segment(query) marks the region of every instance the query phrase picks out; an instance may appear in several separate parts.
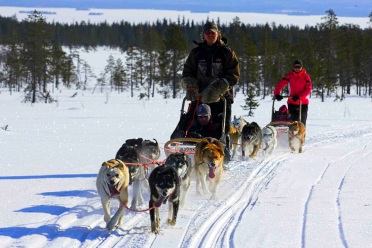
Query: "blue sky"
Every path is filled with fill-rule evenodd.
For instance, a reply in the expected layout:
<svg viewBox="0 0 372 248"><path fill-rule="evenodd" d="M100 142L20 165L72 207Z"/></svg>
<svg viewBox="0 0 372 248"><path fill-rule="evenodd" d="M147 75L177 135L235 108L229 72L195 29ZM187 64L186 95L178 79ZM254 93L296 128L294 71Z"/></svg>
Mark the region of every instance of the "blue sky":
<svg viewBox="0 0 372 248"><path fill-rule="evenodd" d="M324 15L326 10L333 9L337 16L362 17L367 17L372 11L372 1L370 0L299 0L295 1L285 0L276 1L270 0L235 0L230 1L222 0L206 0L202 1L198 0L104 0L47 0L1 0L1 6L34 7L58 7L81 8L98 8L121 9L152 9L175 10L187 10L195 12L207 12L211 11L232 12L277 13L297 15Z"/></svg>

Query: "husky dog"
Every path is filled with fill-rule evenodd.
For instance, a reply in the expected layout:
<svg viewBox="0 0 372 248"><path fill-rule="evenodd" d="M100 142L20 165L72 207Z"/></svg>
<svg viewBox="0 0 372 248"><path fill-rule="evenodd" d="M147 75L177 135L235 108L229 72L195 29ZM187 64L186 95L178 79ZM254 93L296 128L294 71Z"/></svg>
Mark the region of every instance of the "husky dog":
<svg viewBox="0 0 372 248"><path fill-rule="evenodd" d="M159 208L163 202L164 203L169 202L169 216L167 221L169 225L174 226L176 222L179 206L180 184L178 175L175 169L172 166L162 165L155 168L151 173L149 177L150 195L149 205L150 211L151 230L153 233L158 234L160 230L160 223Z"/></svg>
<svg viewBox="0 0 372 248"><path fill-rule="evenodd" d="M251 122L253 123L246 124L243 128L241 136L242 152L242 156L245 157L245 152L251 152L249 156L250 158L254 158L257 154L260 148L262 141L262 134L261 129L257 123L255 122Z"/></svg>
<svg viewBox="0 0 372 248"><path fill-rule="evenodd" d="M243 118L242 117L236 118L235 114L234 117L234 118L231 123L229 133L231 141L230 144L230 149L233 153L232 154L232 158L235 156L238 145L239 139L241 135L242 130L244 126L245 125L249 123Z"/></svg>
<svg viewBox="0 0 372 248"><path fill-rule="evenodd" d="M206 174L208 174L209 180L209 188L211 191L211 199L216 199L218 186L219 186L222 176L224 156L224 151L221 142L214 138L205 138L196 145L194 158L195 162L195 167L194 167L196 178L196 190L197 194L201 195L200 188L201 187L204 193L207 193L206 182Z"/></svg>
<svg viewBox="0 0 372 248"><path fill-rule="evenodd" d="M143 163L149 163L149 161L156 160L160 157L160 148L158 143L156 139L153 140L155 141L148 140L144 140L141 138L135 138L133 139L129 139L125 141L125 144L135 147L137 151L140 156L140 162Z"/></svg>
<svg viewBox="0 0 372 248"><path fill-rule="evenodd" d="M269 155L271 155L273 151L277 146L277 133L276 129L272 126L270 125L266 125L262 130L262 141L261 146L263 153L264 156Z"/></svg>
<svg viewBox="0 0 372 248"><path fill-rule="evenodd" d="M129 184L133 184L133 197L131 203L131 209L137 209L137 205L141 205L145 203L142 195L141 186L141 182L146 179L143 168L141 168L140 163L140 159L139 155L135 146L131 146L127 144L123 144L121 148L118 151L115 158L125 162L129 170L130 179Z"/></svg>
<svg viewBox="0 0 372 248"><path fill-rule="evenodd" d="M297 151L296 150L294 146L294 142L296 141L299 142L298 151L298 153L302 153L302 149L305 141L306 135L306 129L303 123L298 121L294 121L289 124L288 134L289 144L290 147L292 151L293 152Z"/></svg>
<svg viewBox="0 0 372 248"><path fill-rule="evenodd" d="M155 160L159 159L160 155L160 148L158 143L156 139L152 139L155 141L147 140L143 140L142 145L142 149L140 150L141 160L144 155L146 157L143 159L147 159L147 163L149 158L151 160Z"/></svg>
<svg viewBox="0 0 372 248"><path fill-rule="evenodd" d="M146 176L146 179L147 179L150 172L155 168L155 164L151 163L160 158L160 148L158 143L156 139L152 139L155 141L149 140L144 140L141 138L137 138L133 139L128 139L125 143L132 146L136 147L138 153L140 157L140 163L149 165L145 167L141 167L141 169ZM143 182L145 186L149 189L148 182L148 181L149 180L144 180Z"/></svg>
<svg viewBox="0 0 372 248"><path fill-rule="evenodd" d="M97 176L96 183L97 190L100 197L104 212L104 219L106 223L106 228L110 231L117 227L121 224L124 214L124 204L126 205L128 201L128 195L129 173L128 169L122 161L118 160L110 160L103 163L101 167ZM111 219L110 212L110 198L116 199L121 203L117 211Z"/></svg>
<svg viewBox="0 0 372 248"><path fill-rule="evenodd" d="M164 163L167 166L171 166L175 169L180 180L180 188L181 186L180 193L180 208L184 207L190 187L191 181L192 165L191 160L188 155L182 152L177 152L175 153L171 153L167 158Z"/></svg>

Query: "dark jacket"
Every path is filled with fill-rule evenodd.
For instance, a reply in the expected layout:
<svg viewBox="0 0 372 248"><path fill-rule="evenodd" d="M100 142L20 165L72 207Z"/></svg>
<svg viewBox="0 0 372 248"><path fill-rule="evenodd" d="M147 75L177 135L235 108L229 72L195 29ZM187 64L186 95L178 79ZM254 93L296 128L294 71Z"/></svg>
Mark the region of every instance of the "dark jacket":
<svg viewBox="0 0 372 248"><path fill-rule="evenodd" d="M222 134L222 128L220 124L218 123L213 123L212 120L210 121L208 125L203 126L196 120L195 119L189 130L188 131L187 137L193 137L200 138L209 137L213 137L217 139L220 139ZM200 135L202 137L197 137Z"/></svg>
<svg viewBox="0 0 372 248"><path fill-rule="evenodd" d="M236 58L235 52L230 49L223 41L219 39L213 46L208 46L206 41L197 44L198 46L193 49L190 53L184 65L182 76L184 78L191 77L197 79L198 87L200 92L207 86L211 79L218 77L225 78L232 87L237 83L240 75L240 69L237 57ZM231 94L233 93L229 92Z"/></svg>

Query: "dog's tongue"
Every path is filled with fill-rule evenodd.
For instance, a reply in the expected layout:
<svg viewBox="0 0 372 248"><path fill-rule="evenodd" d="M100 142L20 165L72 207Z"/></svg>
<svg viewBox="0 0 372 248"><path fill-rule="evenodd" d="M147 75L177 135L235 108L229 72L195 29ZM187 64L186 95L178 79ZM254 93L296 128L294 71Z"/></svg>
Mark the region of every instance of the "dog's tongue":
<svg viewBox="0 0 372 248"><path fill-rule="evenodd" d="M213 179L215 176L215 168L213 167L209 167L209 178Z"/></svg>
<svg viewBox="0 0 372 248"><path fill-rule="evenodd" d="M120 193L116 187L112 185L110 185L110 191L112 195L116 195L120 194Z"/></svg>
<svg viewBox="0 0 372 248"><path fill-rule="evenodd" d="M159 200L153 205L158 208L162 205L162 204L165 199L165 196L160 196Z"/></svg>

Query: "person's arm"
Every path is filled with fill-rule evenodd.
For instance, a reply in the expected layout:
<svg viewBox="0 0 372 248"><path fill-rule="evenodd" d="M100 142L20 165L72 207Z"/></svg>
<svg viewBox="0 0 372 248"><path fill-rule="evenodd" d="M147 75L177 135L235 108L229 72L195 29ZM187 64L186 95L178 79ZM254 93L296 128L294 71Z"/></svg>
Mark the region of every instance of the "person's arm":
<svg viewBox="0 0 372 248"><path fill-rule="evenodd" d="M182 78L195 78L195 81L197 78L197 61L196 56L194 52L194 50L192 50L189 55L185 62L182 74Z"/></svg>
<svg viewBox="0 0 372 248"><path fill-rule="evenodd" d="M181 87L186 90L186 96L185 96L187 100L194 101L197 99L199 88L197 80L197 69L196 58L193 50L192 50L189 55L184 65L184 67L182 75Z"/></svg>
<svg viewBox="0 0 372 248"><path fill-rule="evenodd" d="M230 86L234 86L238 81L240 76L240 68L238 60L234 51L231 51L226 57L226 59L224 67L224 73L223 77L226 78L226 79L230 85Z"/></svg>
<svg viewBox="0 0 372 248"><path fill-rule="evenodd" d="M281 90L287 85L288 85L288 84L290 80L290 75L291 75L290 73L288 74L282 78L280 80L276 85L274 91L274 96L279 95L281 94Z"/></svg>
<svg viewBox="0 0 372 248"><path fill-rule="evenodd" d="M312 88L312 82L310 76L307 74L305 74L305 86L303 91L298 94L300 98L301 97L306 97L311 94Z"/></svg>

